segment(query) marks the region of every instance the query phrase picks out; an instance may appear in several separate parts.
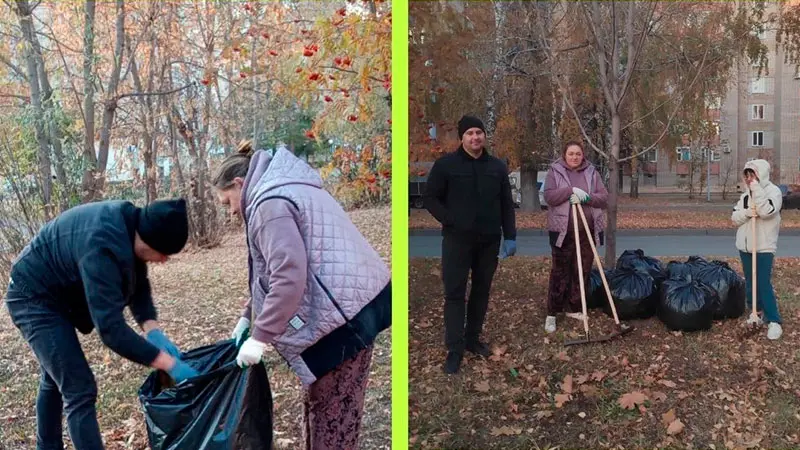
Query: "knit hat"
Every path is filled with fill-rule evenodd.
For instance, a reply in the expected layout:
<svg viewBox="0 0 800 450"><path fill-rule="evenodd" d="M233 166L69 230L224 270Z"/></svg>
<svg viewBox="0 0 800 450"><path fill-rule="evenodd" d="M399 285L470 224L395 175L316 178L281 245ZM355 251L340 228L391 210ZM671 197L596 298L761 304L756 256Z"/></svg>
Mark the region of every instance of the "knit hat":
<svg viewBox="0 0 800 450"><path fill-rule="evenodd" d="M170 200L161 200L153 202L143 208L138 208L137 221L137 231L142 240L153 249L165 255L170 255L178 253L182 250L188 239L188 219L185 199L172 199Z"/></svg>
<svg viewBox="0 0 800 450"><path fill-rule="evenodd" d="M459 139L461 139L466 131L472 128L478 128L485 132L484 126L481 120L476 117L472 116L465 115L459 120L458 125L458 131Z"/></svg>

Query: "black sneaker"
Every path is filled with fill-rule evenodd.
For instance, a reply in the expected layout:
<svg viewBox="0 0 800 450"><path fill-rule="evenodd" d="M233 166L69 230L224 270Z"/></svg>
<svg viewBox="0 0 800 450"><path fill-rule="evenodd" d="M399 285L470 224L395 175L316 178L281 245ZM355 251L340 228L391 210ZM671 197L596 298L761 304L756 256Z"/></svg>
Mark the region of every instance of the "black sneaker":
<svg viewBox="0 0 800 450"><path fill-rule="evenodd" d="M482 357L487 358L492 354L487 344L478 341L474 343L466 345L466 350L471 352Z"/></svg>
<svg viewBox="0 0 800 450"><path fill-rule="evenodd" d="M458 372L462 361L463 355L459 353L453 351L449 351L447 355L446 361L444 367L444 372L448 374L454 374Z"/></svg>

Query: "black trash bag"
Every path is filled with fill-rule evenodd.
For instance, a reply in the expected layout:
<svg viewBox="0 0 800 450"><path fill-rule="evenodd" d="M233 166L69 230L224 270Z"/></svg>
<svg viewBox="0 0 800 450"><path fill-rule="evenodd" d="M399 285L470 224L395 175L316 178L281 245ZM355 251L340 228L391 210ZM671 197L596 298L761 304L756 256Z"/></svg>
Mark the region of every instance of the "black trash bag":
<svg viewBox="0 0 800 450"><path fill-rule="evenodd" d="M691 281L693 279L692 272L692 267L686 263L681 262L677 261L671 261L667 266L666 270L668 279L677 280Z"/></svg>
<svg viewBox="0 0 800 450"><path fill-rule="evenodd" d="M600 274L599 269L593 268L590 274L590 287L587 293L587 309L592 309L603 308L608 302L607 297ZM605 275L606 279L609 283L610 288L610 279L613 269L605 269Z"/></svg>
<svg viewBox="0 0 800 450"><path fill-rule="evenodd" d="M661 263L658 259L644 255L644 250L639 249L635 250L625 250L617 260L616 269L629 269L647 273L653 278L657 285L667 279L667 275L663 268Z"/></svg>
<svg viewBox="0 0 800 450"><path fill-rule="evenodd" d="M698 271L708 266L710 262L701 256L694 255L696 256L690 256L687 260L686 264L690 267L692 271L692 275L696 276Z"/></svg>
<svg viewBox="0 0 800 450"><path fill-rule="evenodd" d="M714 289L717 293L719 297L719 302L715 305L714 312L714 320L722 320L730 318L739 318L744 314L746 307L746 286L744 278L740 277L725 261L713 261L697 271L696 279Z"/></svg>
<svg viewBox="0 0 800 450"><path fill-rule="evenodd" d="M645 319L655 315L658 303L658 291L654 279L646 273L629 269L614 269L608 279L618 316L620 320ZM606 303L603 307L606 314L613 317L610 304Z"/></svg>
<svg viewBox="0 0 800 450"><path fill-rule="evenodd" d="M152 372L139 390L139 398L144 410L150 448L154 450L168 450L191 449L195 450L272 449L273 431L273 417L272 396L265 364L257 364L245 370L238 367L235 361L238 349L233 339L185 352L181 359L202 374L173 387L172 379L160 370Z"/></svg>
<svg viewBox="0 0 800 450"><path fill-rule="evenodd" d="M714 306L719 302L716 291L712 288L697 281L693 281L670 279L661 284L658 312L659 319L672 331L698 331L711 329Z"/></svg>

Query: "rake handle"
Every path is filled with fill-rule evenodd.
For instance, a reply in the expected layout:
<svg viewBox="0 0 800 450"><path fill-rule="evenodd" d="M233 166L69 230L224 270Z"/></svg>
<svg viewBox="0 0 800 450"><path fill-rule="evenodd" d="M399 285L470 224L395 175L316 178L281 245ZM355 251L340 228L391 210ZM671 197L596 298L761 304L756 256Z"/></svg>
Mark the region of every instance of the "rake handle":
<svg viewBox="0 0 800 450"><path fill-rule="evenodd" d="M751 193L750 198L754 215L751 220L752 224L752 251L751 255L752 275L751 287L752 291L752 309L751 316L753 319L757 318L757 264L756 260L757 250L757 234L756 225L757 217L755 204Z"/></svg>
<svg viewBox="0 0 800 450"><path fill-rule="evenodd" d="M587 306L583 271L580 240L578 224L578 205L572 203L573 227L574 231L579 279L583 317L584 330L588 340L589 335Z"/></svg>
<svg viewBox="0 0 800 450"><path fill-rule="evenodd" d="M591 234L585 214L582 208L576 208L579 214L587 235L589 237L589 242L594 256L594 260L598 267L605 292L609 301L615 322L619 327L620 322L608 282L605 275L603 266L593 239Z"/></svg>

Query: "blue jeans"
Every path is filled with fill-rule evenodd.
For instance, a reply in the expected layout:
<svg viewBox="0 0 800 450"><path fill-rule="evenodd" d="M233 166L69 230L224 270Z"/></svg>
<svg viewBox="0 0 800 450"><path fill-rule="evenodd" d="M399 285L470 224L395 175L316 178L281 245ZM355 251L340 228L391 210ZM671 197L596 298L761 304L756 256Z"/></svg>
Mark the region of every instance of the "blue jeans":
<svg viewBox="0 0 800 450"><path fill-rule="evenodd" d="M757 302L756 307L758 311L763 311L763 320L767 323L773 322L781 324L781 320L777 306L777 302L773 287L771 283L771 279L774 257L774 253L756 253L757 285L756 284L757 293ZM746 282L747 300L747 308L746 315L748 315L752 308L752 254L739 251Z"/></svg>
<svg viewBox="0 0 800 450"><path fill-rule="evenodd" d="M98 423L95 405L97 396L97 389L94 377L80 345L74 326L53 307L50 299L31 294L24 285L17 281L11 283L5 300L13 322L31 347L40 365L40 383L36 404L37 426L37 450L63 449L62 432L62 411L65 411L70 438L76 450L103 450L103 445Z"/></svg>

